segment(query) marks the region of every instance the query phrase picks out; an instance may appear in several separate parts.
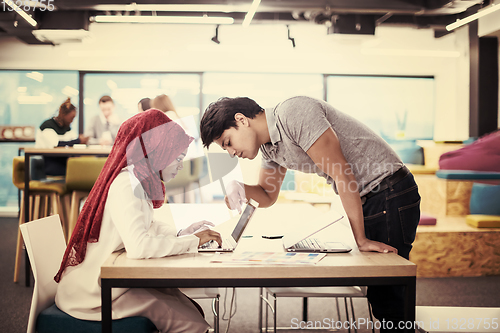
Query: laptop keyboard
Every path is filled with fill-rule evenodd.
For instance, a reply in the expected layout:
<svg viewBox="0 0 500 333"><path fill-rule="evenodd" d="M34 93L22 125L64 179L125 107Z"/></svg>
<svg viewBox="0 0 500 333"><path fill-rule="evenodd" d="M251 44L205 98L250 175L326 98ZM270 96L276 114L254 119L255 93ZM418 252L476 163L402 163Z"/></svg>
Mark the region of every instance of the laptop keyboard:
<svg viewBox="0 0 500 333"><path fill-rule="evenodd" d="M292 248L299 249L319 249L323 248L321 241L317 239L313 238L308 238L299 242L292 246Z"/></svg>
<svg viewBox="0 0 500 333"><path fill-rule="evenodd" d="M220 248L217 242L212 240L201 245L200 248L203 249L232 249L236 246L232 245L235 242L233 242L229 239L223 239L222 245Z"/></svg>

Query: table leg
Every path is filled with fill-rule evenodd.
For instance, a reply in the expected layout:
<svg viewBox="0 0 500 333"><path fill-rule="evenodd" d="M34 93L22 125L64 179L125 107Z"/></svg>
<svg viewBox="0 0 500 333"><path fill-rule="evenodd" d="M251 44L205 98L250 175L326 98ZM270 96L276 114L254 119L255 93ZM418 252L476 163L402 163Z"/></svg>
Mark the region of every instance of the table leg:
<svg viewBox="0 0 500 333"><path fill-rule="evenodd" d="M406 326L405 327L405 332L414 332L413 324L415 323L415 318L416 296L416 277L409 277L405 286L405 301L404 318ZM407 326L413 326L410 328ZM412 325L408 324L411 323Z"/></svg>
<svg viewBox="0 0 500 333"><path fill-rule="evenodd" d="M112 318L111 289L110 282L104 279L101 279L101 299L102 305L101 313L102 329L102 333L112 333Z"/></svg>
<svg viewBox="0 0 500 333"><path fill-rule="evenodd" d="M307 322L308 320L308 299L307 297L303 297L303 313L302 317L304 322Z"/></svg>
<svg viewBox="0 0 500 333"><path fill-rule="evenodd" d="M25 168L24 191L24 223L29 222L30 213L29 215L30 208L29 201L29 192L30 170L30 154L25 154ZM31 269L28 254L25 248L25 283L26 287L30 287L30 277Z"/></svg>
<svg viewBox="0 0 500 333"><path fill-rule="evenodd" d="M263 302L263 289L264 288L260 287L260 291L259 306L259 313L258 317L259 329L259 333L262 333L262 320Z"/></svg>

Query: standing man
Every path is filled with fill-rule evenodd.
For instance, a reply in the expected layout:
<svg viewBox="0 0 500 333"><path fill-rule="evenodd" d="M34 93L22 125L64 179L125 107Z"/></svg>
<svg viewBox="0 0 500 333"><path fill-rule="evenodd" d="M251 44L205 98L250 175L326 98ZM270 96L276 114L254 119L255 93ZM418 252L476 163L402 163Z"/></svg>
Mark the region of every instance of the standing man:
<svg viewBox="0 0 500 333"><path fill-rule="evenodd" d="M203 145L208 148L213 141L234 156L251 159L255 158L260 148L263 157L258 184L250 185L234 181L228 184L226 202L229 208L241 210L241 204L251 198L259 202L260 207L269 207L276 202L286 170L291 169L309 173L316 173L327 181L339 195L351 225L359 251L394 252L407 259L411 250L420 216L420 197L413 176L390 146L365 125L321 100L301 96L285 100L272 109L264 110L254 101L246 97L222 98L207 107L201 121L200 129ZM404 325L403 318L404 288L399 286L374 286L368 288L368 296L376 319L393 322L384 326L396 330L399 324Z"/></svg>
<svg viewBox="0 0 500 333"><path fill-rule="evenodd" d="M118 118L114 113L115 106L113 100L110 96L105 95L100 98L99 105L101 113L92 118L85 132L85 135L90 137L88 144L113 145L115 139L120 126L120 122Z"/></svg>

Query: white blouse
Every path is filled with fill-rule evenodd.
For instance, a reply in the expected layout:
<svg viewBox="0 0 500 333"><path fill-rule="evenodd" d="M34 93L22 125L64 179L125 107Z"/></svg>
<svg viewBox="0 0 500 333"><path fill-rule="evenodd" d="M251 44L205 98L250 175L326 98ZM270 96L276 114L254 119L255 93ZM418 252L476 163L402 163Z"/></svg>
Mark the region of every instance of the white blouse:
<svg viewBox="0 0 500 333"><path fill-rule="evenodd" d="M131 166L123 169L121 173L117 176L110 187L105 206L99 239L97 243L88 243L86 255L84 261L77 266L67 267L58 286L55 302L61 310L77 318L88 320L101 320L101 308L100 267L113 252L125 248L127 252L127 257L132 259L155 258L185 253L196 253L200 239L193 235L177 237L177 231L172 220L165 221L153 220L153 206L151 200L147 199L146 194L133 174ZM112 299L114 300L127 291L127 288L112 288Z"/></svg>

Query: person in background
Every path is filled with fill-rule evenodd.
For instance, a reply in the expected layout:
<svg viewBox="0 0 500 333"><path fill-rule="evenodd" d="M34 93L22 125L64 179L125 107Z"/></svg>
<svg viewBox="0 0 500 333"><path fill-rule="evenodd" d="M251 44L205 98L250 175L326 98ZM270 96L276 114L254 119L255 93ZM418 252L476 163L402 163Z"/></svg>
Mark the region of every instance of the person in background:
<svg viewBox="0 0 500 333"><path fill-rule="evenodd" d="M114 114L115 106L113 99L109 96L105 95L100 98L99 105L101 113L92 118L84 134L89 137L88 144L103 145L112 145L116 137L116 135L120 126L120 119Z"/></svg>
<svg viewBox="0 0 500 333"><path fill-rule="evenodd" d="M144 98L140 100L138 104L138 111L141 112L145 111L151 108L151 99L149 98Z"/></svg>
<svg viewBox="0 0 500 333"><path fill-rule="evenodd" d="M181 118L176 110L172 101L166 94L162 94L157 96L151 100L151 107L162 111L171 119L179 124L184 130L189 131L187 124Z"/></svg>
<svg viewBox="0 0 500 333"><path fill-rule="evenodd" d="M136 259L157 258L186 253L197 253L199 246L211 240L222 243L220 234L208 227L214 225L207 221L196 222L185 229L177 230L172 220L167 218L160 220L154 214L154 210L164 205L165 183L174 178L181 167L188 148L193 139L176 123L172 121L160 110L151 109L135 115L124 122L119 131L111 152L81 211L58 272L54 279L59 283L55 299L56 306L77 319L101 321L101 301L100 268L113 252L125 249L128 258ZM113 319L137 316L148 317L160 332L205 332L209 326L203 317L201 307L176 288L115 288L113 292Z"/></svg>
<svg viewBox="0 0 500 333"><path fill-rule="evenodd" d="M151 100L151 107L154 108L158 109L164 112L173 120L176 120L180 118L171 100L167 95L163 94L156 96L155 98Z"/></svg>
<svg viewBox="0 0 500 333"><path fill-rule="evenodd" d="M86 144L90 138L81 134L77 136L76 132L72 131L70 125L76 116L77 112L76 107L71 103L71 99L67 98L65 102L59 106L58 115L43 122L37 131L36 135L35 146L37 148L52 148L57 147L72 146L75 144ZM55 157L44 157L45 167L45 174L51 176L58 176L65 175L67 158Z"/></svg>

